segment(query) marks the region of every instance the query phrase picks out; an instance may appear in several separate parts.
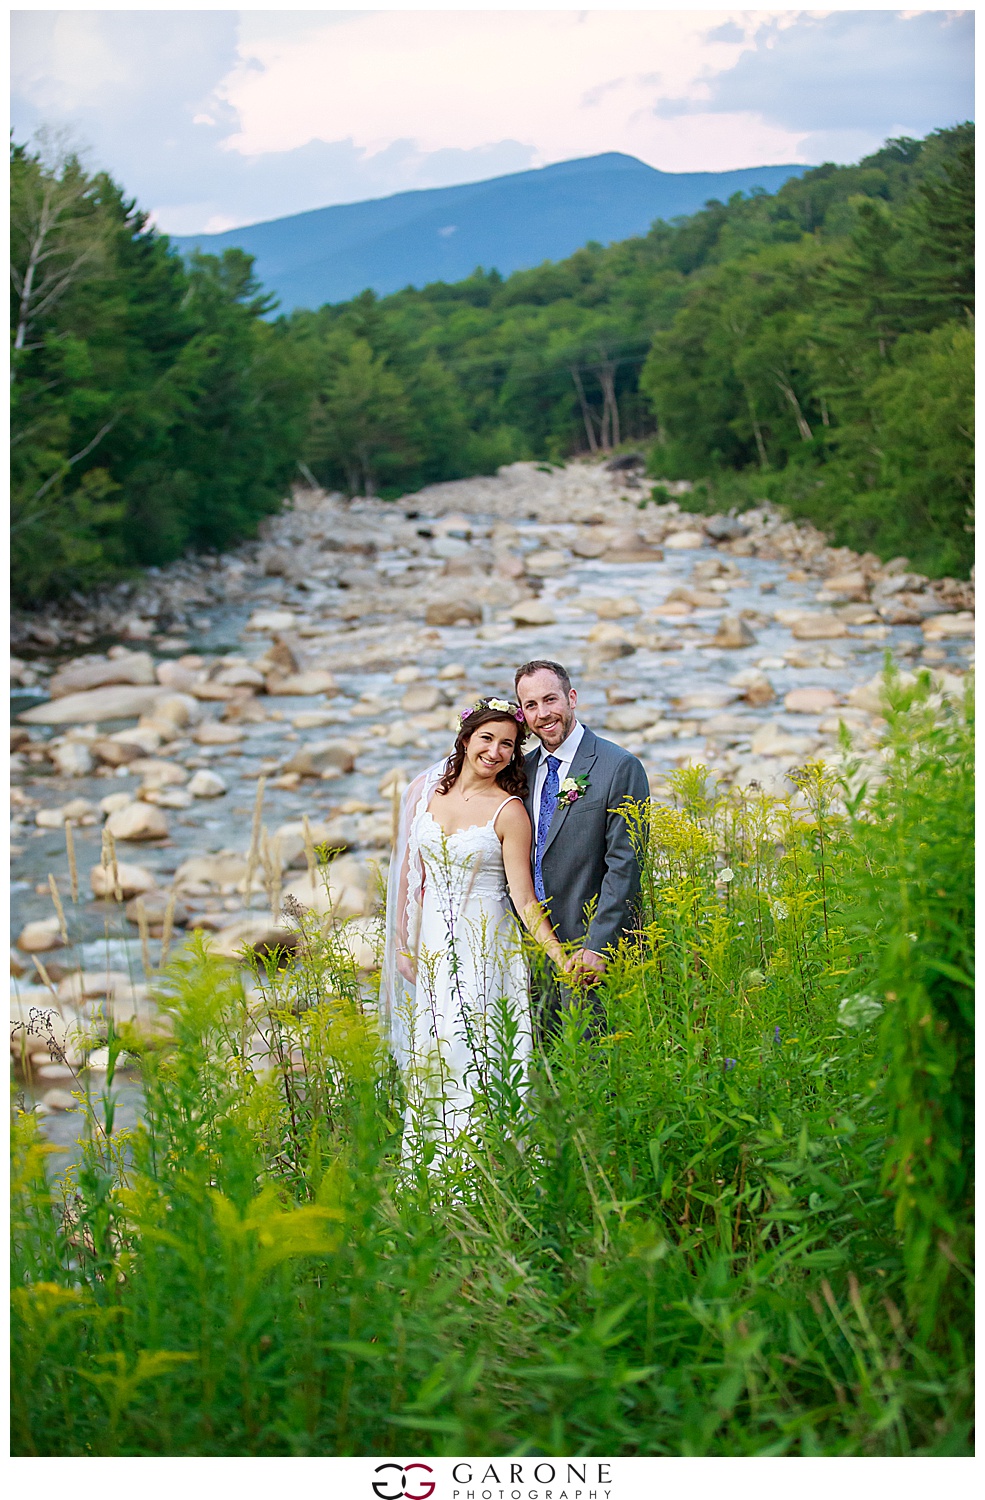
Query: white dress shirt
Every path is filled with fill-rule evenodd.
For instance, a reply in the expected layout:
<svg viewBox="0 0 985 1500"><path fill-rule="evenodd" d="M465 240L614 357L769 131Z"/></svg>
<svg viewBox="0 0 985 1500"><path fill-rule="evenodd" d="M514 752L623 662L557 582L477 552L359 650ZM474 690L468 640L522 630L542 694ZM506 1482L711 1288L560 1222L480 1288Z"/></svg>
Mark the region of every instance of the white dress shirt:
<svg viewBox="0 0 985 1500"><path fill-rule="evenodd" d="M560 763L558 770L559 784L569 775L572 761L584 734L584 727L577 720L566 738L557 749L549 751L542 745L534 783L533 796L533 813L534 825L533 836L535 848L538 830L541 796L548 772L547 761L549 755L553 755Z"/></svg>

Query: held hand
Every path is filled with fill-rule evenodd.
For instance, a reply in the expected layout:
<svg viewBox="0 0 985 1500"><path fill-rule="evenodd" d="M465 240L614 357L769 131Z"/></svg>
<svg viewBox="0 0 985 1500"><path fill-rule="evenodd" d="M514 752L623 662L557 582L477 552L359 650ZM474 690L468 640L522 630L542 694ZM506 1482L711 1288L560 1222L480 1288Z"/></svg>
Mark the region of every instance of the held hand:
<svg viewBox="0 0 985 1500"><path fill-rule="evenodd" d="M411 984L416 984L417 976L416 965L410 955L406 952L399 952L396 959L396 966L399 973Z"/></svg>
<svg viewBox="0 0 985 1500"><path fill-rule="evenodd" d="M588 949L580 949L570 954L564 964L565 971L571 978L587 985L595 984L607 969L607 960L603 955Z"/></svg>

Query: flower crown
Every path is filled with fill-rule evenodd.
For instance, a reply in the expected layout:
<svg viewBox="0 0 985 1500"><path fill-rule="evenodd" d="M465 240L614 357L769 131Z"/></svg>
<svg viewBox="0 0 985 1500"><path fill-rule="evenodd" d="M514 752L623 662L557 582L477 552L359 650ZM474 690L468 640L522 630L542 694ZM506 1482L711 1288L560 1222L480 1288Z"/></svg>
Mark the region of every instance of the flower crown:
<svg viewBox="0 0 985 1500"><path fill-rule="evenodd" d="M516 704L500 698L479 698L472 707L461 711L460 718L462 724L475 713L489 709L510 715L519 723L524 723L524 713Z"/></svg>

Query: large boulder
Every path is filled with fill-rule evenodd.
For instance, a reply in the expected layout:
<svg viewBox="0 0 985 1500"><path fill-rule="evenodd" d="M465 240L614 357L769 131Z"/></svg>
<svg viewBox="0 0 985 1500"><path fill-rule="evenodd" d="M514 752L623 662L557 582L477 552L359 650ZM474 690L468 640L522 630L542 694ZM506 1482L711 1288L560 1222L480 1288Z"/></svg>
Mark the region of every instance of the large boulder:
<svg viewBox="0 0 985 1500"><path fill-rule="evenodd" d="M113 684L152 685L155 680L154 662L148 652L131 652L111 660L68 663L53 675L48 685L51 698L60 698L72 693L87 691Z"/></svg>
<svg viewBox="0 0 985 1500"><path fill-rule="evenodd" d="M157 707L162 697L161 686L113 685L80 692L74 692L27 710L17 715L20 721L35 724L98 723L116 719L135 718Z"/></svg>

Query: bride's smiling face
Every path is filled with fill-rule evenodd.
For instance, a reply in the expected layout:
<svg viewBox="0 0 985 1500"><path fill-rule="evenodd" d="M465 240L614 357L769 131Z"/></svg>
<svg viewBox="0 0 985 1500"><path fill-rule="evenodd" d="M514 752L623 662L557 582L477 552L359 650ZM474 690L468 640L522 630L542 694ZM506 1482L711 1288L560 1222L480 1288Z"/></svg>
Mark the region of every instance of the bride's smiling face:
<svg viewBox="0 0 985 1500"><path fill-rule="evenodd" d="M508 766L514 751L519 731L518 726L513 727L506 721L490 721L480 725L472 734L465 746L466 759L476 775L482 779L493 780Z"/></svg>

